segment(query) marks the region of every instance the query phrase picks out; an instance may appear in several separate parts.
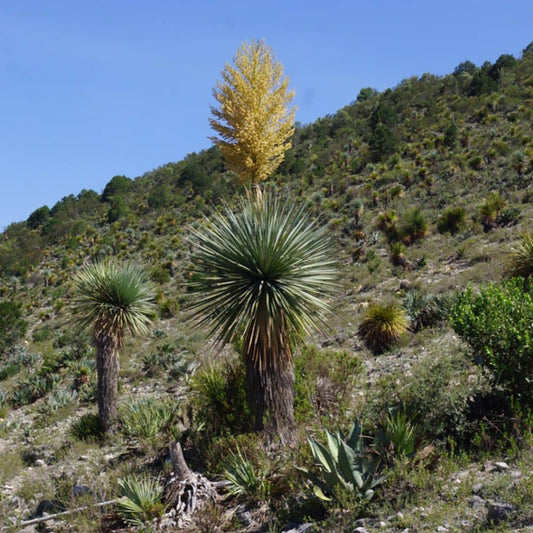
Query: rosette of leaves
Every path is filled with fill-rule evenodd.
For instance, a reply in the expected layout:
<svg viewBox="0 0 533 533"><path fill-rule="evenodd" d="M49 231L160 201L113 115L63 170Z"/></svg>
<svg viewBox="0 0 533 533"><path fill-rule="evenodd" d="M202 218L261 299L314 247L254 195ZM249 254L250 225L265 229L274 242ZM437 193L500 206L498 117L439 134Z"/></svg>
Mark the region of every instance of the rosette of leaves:
<svg viewBox="0 0 533 533"><path fill-rule="evenodd" d="M375 488L383 482L383 476L376 476L379 465L379 459L366 453L364 443L361 424L356 419L347 437L339 430L334 434L326 429L327 446L313 439L307 438L319 473L316 474L307 469L298 467L309 479L313 484L314 494L323 501L330 501L334 497L338 497L339 490L344 490L358 495L366 502L370 501L375 493Z"/></svg>

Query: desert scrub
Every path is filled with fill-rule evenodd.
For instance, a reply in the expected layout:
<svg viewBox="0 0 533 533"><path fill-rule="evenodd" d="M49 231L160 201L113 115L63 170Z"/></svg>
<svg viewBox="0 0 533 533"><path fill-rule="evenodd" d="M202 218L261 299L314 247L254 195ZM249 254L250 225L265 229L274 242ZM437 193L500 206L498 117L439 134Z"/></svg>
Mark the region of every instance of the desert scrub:
<svg viewBox="0 0 533 533"><path fill-rule="evenodd" d="M179 435L177 428L177 417L180 406L178 402L170 398L163 398L151 396L137 400L129 401L124 404L119 410L119 418L121 422L121 429L124 434L142 447L148 449L153 448L160 438L165 434L175 441Z"/></svg>
<svg viewBox="0 0 533 533"><path fill-rule="evenodd" d="M407 332L408 320L406 313L402 308L395 304L382 305L380 304L374 304L368 309L364 315L358 330L359 335L367 347L376 355L380 354L389 349L400 341L403 335Z"/></svg>
<svg viewBox="0 0 533 533"><path fill-rule="evenodd" d="M524 282L522 278L515 278L498 284L491 284L483 288L476 294L471 286L459 294L451 310L450 321L454 330L470 347L473 361L489 372L494 385L501 386L526 405L533 405L533 340L531 334L531 325L533 321L533 289L524 290Z"/></svg>
<svg viewBox="0 0 533 533"><path fill-rule="evenodd" d="M295 416L297 421L308 421L314 416L330 416L340 415L347 411L348 404L353 388L354 379L361 373L362 367L360 359L351 352L343 350L321 349L313 345L305 345L295 355Z"/></svg>

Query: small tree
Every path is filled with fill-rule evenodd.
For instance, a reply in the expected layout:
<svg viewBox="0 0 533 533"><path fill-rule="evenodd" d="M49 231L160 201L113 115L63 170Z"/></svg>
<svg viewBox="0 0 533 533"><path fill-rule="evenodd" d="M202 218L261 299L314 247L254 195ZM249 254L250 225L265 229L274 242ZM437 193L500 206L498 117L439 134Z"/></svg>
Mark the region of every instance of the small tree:
<svg viewBox="0 0 533 533"><path fill-rule="evenodd" d="M119 366L119 351L123 344L125 336L128 331L133 335L147 334L149 325L154 315L154 293L142 270L132 264L123 266L111 262L90 264L80 271L75 280L75 294L73 310L81 326L90 330L97 349L96 360L98 384L97 389L97 400L100 419L106 432L112 430L117 411L117 390Z"/></svg>
<svg viewBox="0 0 533 533"><path fill-rule="evenodd" d="M294 96L294 91L288 89L289 79L283 76L283 66L276 59L270 47L263 41L252 41L251 44L244 43L239 49L232 65L227 64L222 72L222 81L218 82L213 94L218 104L218 108L211 107L212 116L209 123L219 136L211 138L220 149L229 167L237 173L241 182L246 188L251 187L255 196L260 199L259 183L273 173L282 161L285 153L291 146L290 138L294 130L295 108L287 109Z"/></svg>

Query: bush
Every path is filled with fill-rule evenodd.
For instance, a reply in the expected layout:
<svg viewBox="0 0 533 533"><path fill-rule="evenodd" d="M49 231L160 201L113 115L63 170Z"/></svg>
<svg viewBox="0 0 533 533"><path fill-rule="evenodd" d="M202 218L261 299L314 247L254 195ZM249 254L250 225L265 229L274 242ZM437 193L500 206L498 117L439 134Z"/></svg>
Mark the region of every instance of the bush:
<svg viewBox="0 0 533 533"><path fill-rule="evenodd" d="M71 429L71 434L77 439L91 442L103 440L105 433L103 424L97 414L85 414L72 424Z"/></svg>
<svg viewBox="0 0 533 533"><path fill-rule="evenodd" d="M204 424L209 436L241 432L248 429L249 423L252 418L247 405L245 383L245 373L243 365L237 362L229 363L223 364L213 364L197 371L191 381L191 390L193 394L193 403L196 408L196 415L199 422Z"/></svg>
<svg viewBox="0 0 533 533"><path fill-rule="evenodd" d="M320 415L346 412L347 404L353 392L353 380L361 372L362 366L360 359L349 351L328 349L324 350L312 345L304 345L294 356L295 376L295 419L308 421L315 415Z"/></svg>
<svg viewBox="0 0 533 533"><path fill-rule="evenodd" d="M401 337L406 333L408 325L408 320L405 311L396 305L384 305L374 304L367 310L359 327L358 333L367 347L376 355L384 352L400 341Z"/></svg>
<svg viewBox="0 0 533 533"><path fill-rule="evenodd" d="M168 399L163 399L155 397L148 397L128 402L122 407L120 417L122 424L122 431L129 437L141 443L150 446L154 444L158 436L164 432L170 432L175 437L178 404Z"/></svg>
<svg viewBox="0 0 533 533"><path fill-rule="evenodd" d="M0 302L0 355L17 341L24 337L28 326L26 321L21 318L21 313L20 304L8 301Z"/></svg>
<svg viewBox="0 0 533 533"><path fill-rule="evenodd" d="M531 324L533 324L533 288L524 291L524 283L522 278L514 278L499 284L492 284L483 288L476 295L471 287L459 294L451 310L450 320L454 331L470 345L474 362L489 371L494 384L502 386L517 398L529 405L533 405L533 340L531 333Z"/></svg>
<svg viewBox="0 0 533 533"><path fill-rule="evenodd" d="M402 222L400 230L400 235L403 242L410 244L425 237L428 231L428 224L420 208L418 206L407 211Z"/></svg>
<svg viewBox="0 0 533 533"><path fill-rule="evenodd" d="M453 235L457 234L465 224L466 216L466 210L462 207L450 207L441 214L437 222L437 228L440 233L449 233Z"/></svg>

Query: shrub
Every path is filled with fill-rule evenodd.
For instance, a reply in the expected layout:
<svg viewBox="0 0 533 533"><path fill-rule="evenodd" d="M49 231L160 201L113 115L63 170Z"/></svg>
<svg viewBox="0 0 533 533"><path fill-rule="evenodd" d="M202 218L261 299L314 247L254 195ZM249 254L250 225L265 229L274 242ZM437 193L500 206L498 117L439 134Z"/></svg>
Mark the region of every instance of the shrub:
<svg viewBox="0 0 533 533"><path fill-rule="evenodd" d="M173 431L175 427L177 412L179 405L169 399L163 399L155 397L147 397L142 399L131 401L125 404L121 410L122 431L128 436L142 443L153 445L157 437L165 431Z"/></svg>
<svg viewBox="0 0 533 533"><path fill-rule="evenodd" d="M367 347L376 355L384 352L400 341L401 337L406 333L408 325L408 320L405 311L401 308L394 304L386 305L374 304L366 312L358 329L358 333Z"/></svg>
<svg viewBox="0 0 533 533"><path fill-rule="evenodd" d="M99 441L103 439L105 435L104 427L100 418L95 414L85 414L73 423L71 427L71 434L77 439L91 442L92 441Z"/></svg>
<svg viewBox="0 0 533 533"><path fill-rule="evenodd" d="M497 224L496 220L498 216L504 208L506 204L505 200L495 191L489 193L484 203L480 207L481 223L485 232L487 232L494 228Z"/></svg>
<svg viewBox="0 0 533 533"><path fill-rule="evenodd" d="M362 366L360 359L349 351L328 349L322 349L312 345L304 345L295 355L294 359L295 371L295 419L308 421L313 415L319 415L345 412L353 390L353 380L361 372Z"/></svg>
<svg viewBox="0 0 533 533"><path fill-rule="evenodd" d="M462 207L449 207L439 217L437 224L437 228L440 233L449 233L453 235L457 234L465 224L466 216L466 210Z"/></svg>
<svg viewBox="0 0 533 533"><path fill-rule="evenodd" d="M0 302L0 355L8 348L20 339L24 337L28 325L26 321L21 318L21 311L20 304L8 301Z"/></svg>
<svg viewBox="0 0 533 533"><path fill-rule="evenodd" d="M250 414L247 406L245 384L245 374L243 365L239 362L227 363L223 364L213 364L197 371L191 381L191 390L194 396L193 403L196 408L196 415L200 423L204 423L209 435L218 435L233 432L238 432L248 429Z"/></svg>
<svg viewBox="0 0 533 533"><path fill-rule="evenodd" d="M403 301L403 307L406 311L409 317L410 326L409 327L411 331L416 332L425 327L436 325L445 320L448 316L451 304L451 296L444 294L426 294L418 290L410 290L405 295Z"/></svg>
<svg viewBox="0 0 533 533"><path fill-rule="evenodd" d="M410 244L425 237L428 231L428 224L420 208L418 207L414 207L408 211L405 215L400 228L400 235L403 242Z"/></svg>
<svg viewBox="0 0 533 533"><path fill-rule="evenodd" d="M513 249L508 258L506 272L509 277L518 277L528 278L533 276L533 232L528 233L524 233L520 242Z"/></svg>
<svg viewBox="0 0 533 533"><path fill-rule="evenodd" d="M494 384L501 385L526 404L533 404L533 338L531 334L531 325L533 321L533 288L524 291L523 279L514 278L503 283L487 285L476 295L471 287L459 294L451 310L450 320L454 331L470 345L474 362L489 371Z"/></svg>

